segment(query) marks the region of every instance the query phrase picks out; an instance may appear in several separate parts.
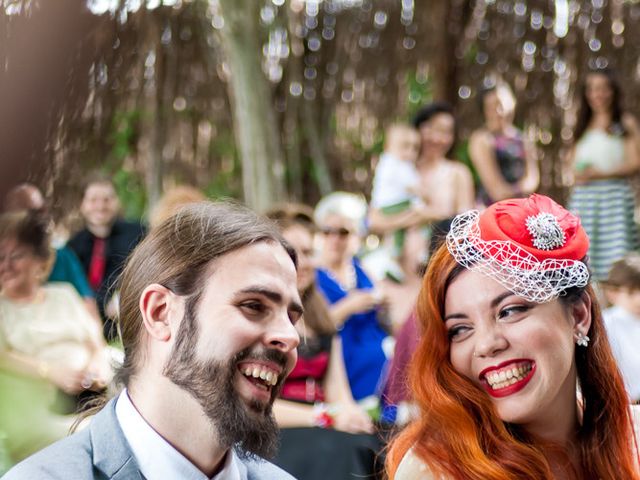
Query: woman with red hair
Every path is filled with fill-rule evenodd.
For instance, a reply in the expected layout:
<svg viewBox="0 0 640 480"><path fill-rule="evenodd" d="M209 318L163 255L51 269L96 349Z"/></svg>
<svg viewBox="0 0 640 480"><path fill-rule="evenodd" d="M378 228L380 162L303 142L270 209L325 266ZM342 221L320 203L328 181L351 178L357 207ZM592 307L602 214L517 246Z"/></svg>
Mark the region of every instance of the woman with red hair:
<svg viewBox="0 0 640 480"><path fill-rule="evenodd" d="M528 198L499 201L480 214L474 210L456 217L444 244L434 256L426 273L417 309L422 336L410 369L410 386L421 415L391 443L386 468L391 479L473 479L480 480L517 479L640 479L638 443L640 412L630 404L606 336L597 299L590 285L585 255L590 244L578 218L545 196L533 195Z"/></svg>

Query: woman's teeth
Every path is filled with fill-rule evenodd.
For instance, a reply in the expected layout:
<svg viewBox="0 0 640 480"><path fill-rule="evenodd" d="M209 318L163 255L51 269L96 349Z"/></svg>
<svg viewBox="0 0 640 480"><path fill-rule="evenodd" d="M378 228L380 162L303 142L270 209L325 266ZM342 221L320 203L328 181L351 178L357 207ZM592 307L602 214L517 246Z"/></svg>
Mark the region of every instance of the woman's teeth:
<svg viewBox="0 0 640 480"><path fill-rule="evenodd" d="M513 367L491 372L485 375L486 380L491 388L494 390L501 389L516 383L524 379L531 370L533 366L529 363L520 364Z"/></svg>

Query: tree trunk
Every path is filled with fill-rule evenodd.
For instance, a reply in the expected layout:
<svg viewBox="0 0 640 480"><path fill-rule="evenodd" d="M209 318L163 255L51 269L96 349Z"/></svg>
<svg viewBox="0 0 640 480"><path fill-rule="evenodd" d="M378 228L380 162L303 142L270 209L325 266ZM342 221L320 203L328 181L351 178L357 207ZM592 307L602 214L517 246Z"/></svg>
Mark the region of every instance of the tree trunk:
<svg viewBox="0 0 640 480"><path fill-rule="evenodd" d="M261 54L262 50L259 34L260 3L253 0L220 0L224 18L224 26L221 31L227 60L231 71L231 77L228 83L233 106L234 132L242 163L244 199L247 205L260 211L268 208L275 201L283 198L284 173L283 158L270 87L261 69Z"/></svg>

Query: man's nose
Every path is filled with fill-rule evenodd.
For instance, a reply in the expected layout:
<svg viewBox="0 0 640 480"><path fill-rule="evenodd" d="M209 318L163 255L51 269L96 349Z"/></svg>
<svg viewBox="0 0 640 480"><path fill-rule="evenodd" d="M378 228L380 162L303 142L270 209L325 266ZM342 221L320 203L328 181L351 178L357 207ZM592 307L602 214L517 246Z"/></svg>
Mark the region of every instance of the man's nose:
<svg viewBox="0 0 640 480"><path fill-rule="evenodd" d="M278 349L284 353L287 353L297 348L300 342L300 338L299 334L291 320L288 314L278 315L270 325L266 335L266 342L270 347Z"/></svg>

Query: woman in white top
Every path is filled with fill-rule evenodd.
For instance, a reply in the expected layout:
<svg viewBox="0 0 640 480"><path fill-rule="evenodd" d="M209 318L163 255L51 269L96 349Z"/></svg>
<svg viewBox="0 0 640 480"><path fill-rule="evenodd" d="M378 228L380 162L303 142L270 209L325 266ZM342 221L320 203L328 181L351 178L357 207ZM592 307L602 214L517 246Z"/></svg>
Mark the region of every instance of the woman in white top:
<svg viewBox="0 0 640 480"><path fill-rule="evenodd" d="M7 435L10 459L16 461L66 434L71 421L50 412L53 403L61 398L57 391L62 391L70 396L68 406L57 405L65 414L74 408L73 396L86 390L101 390L113 376L99 322L90 314L82 300L73 288L65 283L45 285L41 282L47 277L51 253L49 245L48 222L40 213L23 211L0 215L0 384L0 436Z"/></svg>
<svg viewBox="0 0 640 480"><path fill-rule="evenodd" d="M410 385L421 416L392 442L387 462L389 478L400 480L418 479L537 480L566 479L639 479L637 443L634 439L634 419L622 381L609 345L594 290L589 286L589 272L585 259L589 241L579 219L547 197L532 194L529 198L499 201L480 214L473 210L455 217L445 243L436 253L425 276L417 310L422 337L411 366Z"/></svg>
<svg viewBox="0 0 640 480"><path fill-rule="evenodd" d="M575 179L575 184L569 203L570 210L579 214L591 241L589 256L596 280L601 281L605 279L612 264L627 252L638 249L639 235L634 219L635 197L628 178L637 173L640 166L638 149L640 139L637 122L632 115L623 112L620 88L612 71L604 69L587 73L581 97L582 103L574 136L575 144L570 153Z"/></svg>

